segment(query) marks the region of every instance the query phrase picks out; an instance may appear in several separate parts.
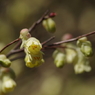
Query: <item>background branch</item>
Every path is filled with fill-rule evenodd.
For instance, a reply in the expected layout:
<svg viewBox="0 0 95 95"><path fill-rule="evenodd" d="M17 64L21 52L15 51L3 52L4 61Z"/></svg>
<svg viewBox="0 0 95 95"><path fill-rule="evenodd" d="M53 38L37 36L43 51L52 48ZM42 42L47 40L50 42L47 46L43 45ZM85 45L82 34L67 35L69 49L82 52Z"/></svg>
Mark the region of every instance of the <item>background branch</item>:
<svg viewBox="0 0 95 95"><path fill-rule="evenodd" d="M95 34L95 31L88 33L74 38L67 40L56 42L52 44L48 45L47 44L47 48L49 46L61 45L60 44L72 42L77 40L83 37L85 37Z"/></svg>

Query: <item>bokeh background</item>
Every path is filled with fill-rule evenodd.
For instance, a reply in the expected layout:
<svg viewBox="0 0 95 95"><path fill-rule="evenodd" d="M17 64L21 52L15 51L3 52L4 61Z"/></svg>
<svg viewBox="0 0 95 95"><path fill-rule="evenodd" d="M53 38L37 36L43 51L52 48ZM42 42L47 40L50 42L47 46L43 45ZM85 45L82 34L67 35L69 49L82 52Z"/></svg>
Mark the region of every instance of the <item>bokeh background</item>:
<svg viewBox="0 0 95 95"><path fill-rule="evenodd" d="M36 37L42 42L55 34L56 38L54 41L58 41L62 39L60 38L66 33L71 33L74 37L93 31L95 31L95 0L0 0L0 42L3 46L4 45L19 37L19 31L23 28L28 28L43 15L44 12L48 9L53 12L57 12L57 15L54 19L56 23L56 27L57 29L56 33L53 34L47 33L45 29L40 25L34 30L32 35ZM52 55L52 51L46 51L44 56L45 60L45 63L39 67L31 69L26 67L24 62L22 59L20 60L13 61L12 66L17 76L16 80L17 84L17 86L14 91L14 92L7 94L10 95L95 95L95 60L94 55L90 60L90 64L92 68L92 71L88 73L78 74L77 76L74 72L73 67L72 65L66 65L61 69L57 68L53 63ZM93 50L95 47L95 35L93 35L89 37L89 38L93 45ZM6 50L6 53L13 47L13 45Z"/></svg>

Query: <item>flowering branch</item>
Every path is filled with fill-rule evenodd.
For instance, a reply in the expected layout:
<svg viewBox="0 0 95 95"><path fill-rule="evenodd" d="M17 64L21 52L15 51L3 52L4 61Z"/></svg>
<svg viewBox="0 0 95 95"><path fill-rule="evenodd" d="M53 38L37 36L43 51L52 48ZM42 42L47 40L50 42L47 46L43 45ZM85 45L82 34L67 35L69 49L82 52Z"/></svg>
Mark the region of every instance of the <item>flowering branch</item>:
<svg viewBox="0 0 95 95"><path fill-rule="evenodd" d="M34 30L37 26L38 25L41 23L42 23L42 21L51 17L51 18L56 16L56 13L50 13L48 16L49 10L47 10L40 19L35 22L34 23L29 29L28 29L31 34L32 30ZM17 45L16 45L14 49L16 49L20 46L21 42L20 40Z"/></svg>
<svg viewBox="0 0 95 95"><path fill-rule="evenodd" d="M44 19L47 19L51 17L55 17L56 16L56 13L50 13L49 15L47 15L49 13L49 10L48 10L43 14L43 16L37 21L28 29L30 33L31 31L37 27L37 25L39 25ZM18 37L19 41L14 48L7 55L8 58L11 55L16 53L23 52L23 49L18 49L21 44L21 40ZM12 41L11 44L9 43L8 46L5 47L7 47L14 43ZM2 51L6 48L3 48ZM17 48L18 50L16 50ZM53 38L50 38L53 39ZM46 42L45 42L46 43ZM10 45L9 44L10 44Z"/></svg>
<svg viewBox="0 0 95 95"><path fill-rule="evenodd" d="M78 39L86 36L86 37L91 35L95 34L95 31L88 33L74 38L67 40L56 42L48 45L44 45L46 44L51 41L51 40L55 38L54 36L43 42L42 45L42 47L43 45L42 50L49 49L61 48L65 48L59 45L62 45L60 44L72 42L78 40ZM20 47L21 42L20 38L17 38L17 39L13 41L7 45L2 49L1 48L0 53L4 50L9 46L18 41L19 41L15 47L13 47L15 48L11 50L7 55L7 57L10 57L11 55L19 53L25 51L22 49L18 49L19 45ZM38 25L45 19L50 18L48 17L53 17L57 14L53 13L48 14L50 15L46 15L50 12L47 10L41 18L37 21L28 29L30 33L33 29L35 29L37 25Z"/></svg>
<svg viewBox="0 0 95 95"><path fill-rule="evenodd" d="M83 37L85 37L95 34L95 31L88 33L74 38L67 40L56 42L52 44L48 45L49 46L56 45L60 45L60 44L72 42L77 40Z"/></svg>
<svg viewBox="0 0 95 95"><path fill-rule="evenodd" d="M43 48L42 46L42 50L50 49L63 48L68 48L66 47L60 46L61 44L66 43L72 42L78 40L80 38L90 36L94 34L95 34L95 31L88 33L74 38L67 40L56 42L48 45L44 45L56 37L54 37L54 36L50 38L44 42L42 44ZM18 50L13 50L10 52L9 53L8 55L7 53L7 57L10 57L11 55L19 53L25 51L22 49L16 49Z"/></svg>
<svg viewBox="0 0 95 95"><path fill-rule="evenodd" d="M72 63L74 66L75 73L81 73L85 71L88 72L92 69L91 68L89 64L89 62L87 58L92 56L93 55L93 51L91 42L87 39L87 35L88 36L95 34L95 31L73 38L70 35L66 37L66 36L63 37L63 41L55 42L51 44L49 42L55 38L55 36L50 37L50 38L45 41L41 43L39 40L34 37L31 36L31 32L40 24L42 24L45 29L49 32L54 33L56 29L56 25L52 18L56 16L56 13L49 13L49 11L47 10L40 19L35 22L29 29L22 29L20 32L20 37L15 40L11 42L4 47L0 50L0 53L8 47L13 44L17 42L18 40L18 42L13 49L11 49L7 55L3 54L0 54L0 66L9 68L10 64L11 66L12 61L22 58L24 58L25 63L27 67L31 68L36 67L44 63L43 52L45 50L51 49L56 50L53 53L54 65L55 63L56 67L63 67L65 63L68 64L68 63ZM11 72L10 68L9 71L7 75L8 80L9 81L5 82L3 80L4 84L2 84L2 88L3 86L2 92L6 93L11 91L12 90L13 90L16 85L15 81L9 76ZM65 43L74 42L72 41L77 41L77 46L76 46L72 44L63 44ZM7 82L12 83L12 87L11 85L7 90L7 85L6 87ZM17 54L16 56L15 56L11 58L10 56L15 55L13 54ZM6 79L4 78L6 77L2 76L2 80ZM20 53L19 56L18 53L19 53ZM3 72L2 72L3 74L5 73ZM5 89L4 87L5 85ZM47 44L48 43L50 44Z"/></svg>

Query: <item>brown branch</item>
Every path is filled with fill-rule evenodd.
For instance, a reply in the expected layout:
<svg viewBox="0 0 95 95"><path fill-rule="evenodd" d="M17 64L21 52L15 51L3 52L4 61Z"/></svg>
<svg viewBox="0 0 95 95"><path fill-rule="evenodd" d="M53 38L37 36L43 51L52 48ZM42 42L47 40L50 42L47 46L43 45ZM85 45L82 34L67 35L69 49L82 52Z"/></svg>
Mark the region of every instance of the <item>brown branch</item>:
<svg viewBox="0 0 95 95"><path fill-rule="evenodd" d="M51 37L47 40L42 43L42 46L46 44L55 38L55 36Z"/></svg>
<svg viewBox="0 0 95 95"><path fill-rule="evenodd" d="M20 40L20 38L17 39L11 42L4 47L0 50L0 53L8 47L16 42Z"/></svg>
<svg viewBox="0 0 95 95"><path fill-rule="evenodd" d="M29 33L30 32L34 29L35 29L35 27L39 24L45 19L46 19L46 16L49 12L49 10L47 10L40 19L33 24L29 29Z"/></svg>
<svg viewBox="0 0 95 95"><path fill-rule="evenodd" d="M16 50L12 50L5 56L9 57L14 54L20 53L25 51L23 50L25 49L18 49Z"/></svg>
<svg viewBox="0 0 95 95"><path fill-rule="evenodd" d="M79 36L78 37L67 40L56 42L52 44L46 46L51 46L60 45L60 44L72 42L77 40L83 37L85 37L95 34L95 31L92 32Z"/></svg>

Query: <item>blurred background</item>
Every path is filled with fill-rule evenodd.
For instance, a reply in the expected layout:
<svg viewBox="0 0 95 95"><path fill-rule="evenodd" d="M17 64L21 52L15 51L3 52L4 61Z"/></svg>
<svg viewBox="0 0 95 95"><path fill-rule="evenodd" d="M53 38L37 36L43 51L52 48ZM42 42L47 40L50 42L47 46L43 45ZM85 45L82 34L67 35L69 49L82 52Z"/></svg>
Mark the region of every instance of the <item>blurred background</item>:
<svg viewBox="0 0 95 95"><path fill-rule="evenodd" d="M46 32L46 30L40 25L34 30L32 35L36 37L42 42L55 34L56 38L54 41L60 41L62 36L66 33L71 33L74 37L93 31L95 31L95 0L0 0L0 41L2 45L6 45L6 44L19 37L19 31L23 28L28 28L43 15L43 14L48 8L51 12L55 12L58 14L57 15L54 19L56 23L57 32L53 34L53 35ZM26 67L24 62L21 58L21 60L17 60L13 62L12 67L14 70L16 74L17 78L16 77L17 86L14 91L14 92L7 94L10 95L77 95L95 95L95 54L90 60L90 64L92 68L92 72L75 75L73 67L72 65L66 65L61 69L57 68L53 63L52 52L50 49L50 51L46 51L44 56L45 60L45 63L39 67L31 69ZM93 35L89 37L89 38L93 45L93 48L95 48L95 35ZM9 47L6 52L12 48L13 46Z"/></svg>

